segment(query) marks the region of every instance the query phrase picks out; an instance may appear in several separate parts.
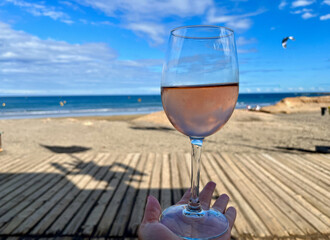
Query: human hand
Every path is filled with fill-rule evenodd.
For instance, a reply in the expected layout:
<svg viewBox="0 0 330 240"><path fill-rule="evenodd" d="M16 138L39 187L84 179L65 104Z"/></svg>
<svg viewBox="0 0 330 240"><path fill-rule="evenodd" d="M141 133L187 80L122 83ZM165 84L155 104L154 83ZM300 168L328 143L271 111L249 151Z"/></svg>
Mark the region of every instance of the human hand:
<svg viewBox="0 0 330 240"><path fill-rule="evenodd" d="M138 235L140 240L180 240L180 238L172 232L164 225L159 222L159 218L162 212L161 206L156 198L149 195L146 206L143 220L139 228ZM225 215L229 222L229 228L225 234L218 238L218 240L229 240L231 236L231 230L234 224L236 216L236 208L230 207L226 210L229 199L228 195L222 194L216 201L212 207L225 214ZM212 195L214 191L216 184L213 182L208 182L200 194L199 200L201 204L203 209L209 209L211 201ZM188 190L177 204L187 204L190 199L190 190Z"/></svg>

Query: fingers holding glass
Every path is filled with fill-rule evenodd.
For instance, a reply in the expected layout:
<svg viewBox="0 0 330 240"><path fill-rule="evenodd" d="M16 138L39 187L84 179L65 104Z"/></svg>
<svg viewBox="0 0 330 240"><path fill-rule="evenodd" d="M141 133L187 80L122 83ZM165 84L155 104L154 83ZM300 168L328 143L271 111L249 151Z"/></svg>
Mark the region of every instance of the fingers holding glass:
<svg viewBox="0 0 330 240"><path fill-rule="evenodd" d="M229 201L229 196L227 194L223 194L219 196L219 197L215 202L213 206L214 209L216 209L222 213L224 213L226 209L227 205Z"/></svg>
<svg viewBox="0 0 330 240"><path fill-rule="evenodd" d="M212 182L208 182L203 189L200 194L199 199L201 205L203 210L208 210L210 207L210 205L213 193L215 189L216 185L215 183L211 181Z"/></svg>

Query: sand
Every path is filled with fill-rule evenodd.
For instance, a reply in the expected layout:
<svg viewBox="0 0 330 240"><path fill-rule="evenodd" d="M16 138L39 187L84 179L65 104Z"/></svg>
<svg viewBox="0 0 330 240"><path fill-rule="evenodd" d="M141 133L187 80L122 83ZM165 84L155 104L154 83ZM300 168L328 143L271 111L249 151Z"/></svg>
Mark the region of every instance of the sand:
<svg viewBox="0 0 330 240"><path fill-rule="evenodd" d="M117 152L121 153L134 152L190 152L190 144L188 138L174 129L168 122L163 111L149 115L100 117L64 118L0 120L0 131L3 131L2 142L4 151L0 153L0 157L7 155L17 156L24 155L47 155L51 153L66 154L73 152L87 151L92 152ZM321 116L320 111L294 114L270 114L258 112L249 112L245 110L235 110L234 114L226 125L215 134L205 139L203 151L238 152L242 153L261 152L289 152L296 153L315 152L315 145L330 146L330 115Z"/></svg>

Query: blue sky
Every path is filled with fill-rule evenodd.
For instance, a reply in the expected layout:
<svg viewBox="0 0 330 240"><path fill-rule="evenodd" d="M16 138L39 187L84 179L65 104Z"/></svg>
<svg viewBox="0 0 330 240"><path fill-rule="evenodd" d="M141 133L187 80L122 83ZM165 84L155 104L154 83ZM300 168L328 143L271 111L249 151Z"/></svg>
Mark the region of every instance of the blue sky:
<svg viewBox="0 0 330 240"><path fill-rule="evenodd" d="M0 0L0 96L11 95L130 94L158 94L161 76L161 72L169 31L176 26L199 24L210 24L230 27L235 30L240 68L240 92L306 92L313 91L330 92L330 0L270 0L266 1L238 0L217 1L213 0L136 0L62 0L42 1L20 0ZM289 41L287 49L282 49L281 40L287 36L294 36L297 41Z"/></svg>

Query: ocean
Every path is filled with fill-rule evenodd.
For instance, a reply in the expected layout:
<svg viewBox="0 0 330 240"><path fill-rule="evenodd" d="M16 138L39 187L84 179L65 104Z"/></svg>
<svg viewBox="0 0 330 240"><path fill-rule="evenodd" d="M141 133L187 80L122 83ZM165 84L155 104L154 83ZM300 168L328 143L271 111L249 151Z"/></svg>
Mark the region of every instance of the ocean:
<svg viewBox="0 0 330 240"><path fill-rule="evenodd" d="M0 119L38 118L53 117L95 116L123 115L138 114L143 114L162 110L161 95L122 95L120 96L46 96L38 97L34 96L26 97L0 97ZM322 93L255 93L253 94L240 94L236 106L239 109L246 108L247 104L254 108L256 105L263 106L272 105L286 97L309 96L316 96L329 95Z"/></svg>

